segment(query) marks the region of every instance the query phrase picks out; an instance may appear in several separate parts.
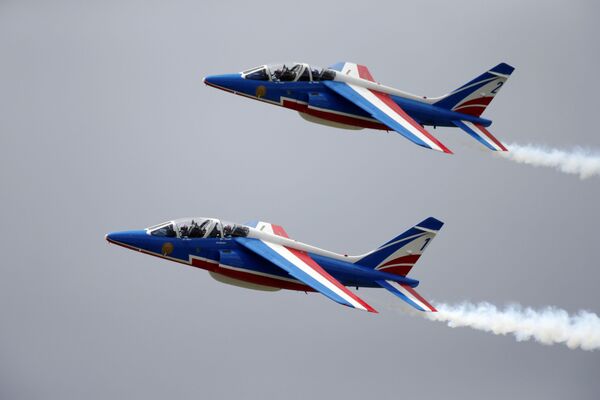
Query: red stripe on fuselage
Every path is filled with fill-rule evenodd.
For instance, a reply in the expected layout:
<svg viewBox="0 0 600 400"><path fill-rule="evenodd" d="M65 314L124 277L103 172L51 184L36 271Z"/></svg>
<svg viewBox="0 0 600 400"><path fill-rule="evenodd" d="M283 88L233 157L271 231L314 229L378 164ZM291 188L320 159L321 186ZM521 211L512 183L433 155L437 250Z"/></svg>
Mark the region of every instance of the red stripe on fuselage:
<svg viewBox="0 0 600 400"><path fill-rule="evenodd" d="M218 267L212 271L238 280L239 280L264 286L268 286L283 289L309 292L308 291L314 292L315 290L308 286L303 284L286 281L275 278L268 277L247 272L220 267Z"/></svg>
<svg viewBox="0 0 600 400"><path fill-rule="evenodd" d="M132 246L122 243L106 238L106 239L109 243L117 245L128 249L133 250L149 255L164 259L171 261L177 262L186 265L190 265L189 263L182 260L171 258L152 252L148 251ZM215 264L216 266L216 261Z"/></svg>
<svg viewBox="0 0 600 400"><path fill-rule="evenodd" d="M267 277L249 272L238 271L220 267L216 261L209 261L201 259L192 258L191 264L182 260L171 258L155 253L114 241L107 238L108 242L125 248L163 259L202 269L209 271L214 272L240 280L265 286L270 286L282 289L301 291L309 291L314 292L315 290L305 284L291 282L280 279Z"/></svg>
<svg viewBox="0 0 600 400"><path fill-rule="evenodd" d="M354 117L321 110L317 110L310 108L306 104L288 100L283 100L282 104L264 100L257 97L234 91L220 86L205 82L206 85L231 93L271 104L280 106L320 118L342 124L364 128L389 131L391 129L383 124Z"/></svg>
<svg viewBox="0 0 600 400"><path fill-rule="evenodd" d="M283 106L290 109L323 119L343 124L365 128L390 131L390 128L383 124L349 116L326 111L309 108L307 104L300 103L283 99Z"/></svg>

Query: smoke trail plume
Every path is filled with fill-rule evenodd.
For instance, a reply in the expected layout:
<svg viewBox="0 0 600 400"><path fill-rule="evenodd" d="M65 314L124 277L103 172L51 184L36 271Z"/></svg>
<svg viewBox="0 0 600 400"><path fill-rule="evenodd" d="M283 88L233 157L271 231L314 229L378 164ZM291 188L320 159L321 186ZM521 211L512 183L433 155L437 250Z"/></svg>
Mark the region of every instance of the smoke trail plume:
<svg viewBox="0 0 600 400"><path fill-rule="evenodd" d="M585 179L594 176L600 176L600 153L594 153L589 150L578 148L568 151L553 149L532 145L520 145L514 143L506 146L509 152L498 152L498 155L509 160L538 167L552 167L564 173L579 175L580 179Z"/></svg>
<svg viewBox="0 0 600 400"><path fill-rule="evenodd" d="M580 348L584 350L593 350L600 349L600 318L594 312L580 311L574 315L570 315L564 310L553 307L549 307L539 310L513 305L500 309L491 304L483 302L478 304L462 303L457 305L435 304L439 312L420 314L431 320L445 322L450 327L469 327L499 335L513 334L518 342L533 339L540 343L547 345L562 343L572 349Z"/></svg>

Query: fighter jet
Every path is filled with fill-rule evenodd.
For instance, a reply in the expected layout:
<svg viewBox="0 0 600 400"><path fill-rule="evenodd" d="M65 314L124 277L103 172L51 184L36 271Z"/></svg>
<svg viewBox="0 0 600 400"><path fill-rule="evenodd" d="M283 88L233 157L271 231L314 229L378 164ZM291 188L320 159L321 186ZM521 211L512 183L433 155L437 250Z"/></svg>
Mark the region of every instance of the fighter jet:
<svg viewBox="0 0 600 400"><path fill-rule="evenodd" d="M200 217L172 220L145 229L111 233L105 236L108 242L143 253L208 271L211 277L220 282L251 289L273 291L284 289L309 292L319 292L330 299L343 305L371 312L377 311L346 287L383 288L418 310L425 312L436 312L435 308L414 290L420 281L406 277L442 226L442 222L432 217L428 218L377 248L364 254L353 256L332 252L291 239L281 226L257 221L244 224L236 224L213 218Z"/></svg>
<svg viewBox="0 0 600 400"><path fill-rule="evenodd" d="M493 121L480 117L514 70L512 66L503 62L446 95L429 98L408 93L376 82L366 66L348 62L340 62L326 69L310 66L305 63L289 63L258 66L240 73L209 76L203 79L207 85L246 97L298 111L301 117L311 122L346 129L360 129L367 128L394 131L423 147L447 153L453 153L423 127L431 126L459 127L491 151L507 151L506 147L487 130Z"/></svg>

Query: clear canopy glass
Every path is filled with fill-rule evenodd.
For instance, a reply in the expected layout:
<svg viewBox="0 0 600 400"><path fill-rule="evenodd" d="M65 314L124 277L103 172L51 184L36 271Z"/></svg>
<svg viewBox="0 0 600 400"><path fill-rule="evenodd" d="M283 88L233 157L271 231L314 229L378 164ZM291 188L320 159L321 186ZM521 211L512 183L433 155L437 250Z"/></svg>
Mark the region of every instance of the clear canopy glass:
<svg viewBox="0 0 600 400"><path fill-rule="evenodd" d="M303 63L288 62L288 63L271 64L253 68L245 71L241 73L243 78L253 80L262 80L276 82L316 81L327 80L332 80L335 76L335 71L314 66Z"/></svg>
<svg viewBox="0 0 600 400"><path fill-rule="evenodd" d="M249 228L245 226L219 220L214 218L195 217L193 218L186 218L170 221L147 228L148 233L153 236L164 237L193 238L219 238L235 236L247 236L249 232Z"/></svg>

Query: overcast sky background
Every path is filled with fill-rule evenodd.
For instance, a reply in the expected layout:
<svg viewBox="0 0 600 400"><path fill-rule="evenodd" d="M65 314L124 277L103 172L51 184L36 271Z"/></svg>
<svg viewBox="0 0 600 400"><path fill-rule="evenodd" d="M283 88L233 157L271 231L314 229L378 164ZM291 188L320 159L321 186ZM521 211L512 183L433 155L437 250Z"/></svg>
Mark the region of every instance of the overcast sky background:
<svg viewBox="0 0 600 400"><path fill-rule="evenodd" d="M263 294L212 281L207 273L106 244L105 232L141 228L176 217L213 216L240 222L260 219L283 225L293 238L339 252L362 254L431 215L447 223L411 275L421 281L420 291L426 298L452 303L467 300L538 307L556 305L572 312L582 309L600 312L598 241L600 179L579 180L576 176L516 164L492 156L458 129L437 129L434 134L457 154L450 156L422 149L394 133L367 130L352 132L306 123L298 114L206 87L201 80L205 75L240 71L264 63L293 60L326 66L342 60L366 64L379 82L426 96L442 95L504 60L517 68L485 115L495 121L490 130L506 143L536 143L567 149L578 145L600 150L600 136L594 123L598 110L598 4L592 1L412 2L185 2L37 2L4 0L0 4L0 232L0 397L4 399L147 399L398 398L402 397L488 399L525 398L598 398L600 353L539 345L411 317L392 309L399 300L384 291L362 290L358 293L382 313L374 315L342 307L320 295L285 291Z"/></svg>

